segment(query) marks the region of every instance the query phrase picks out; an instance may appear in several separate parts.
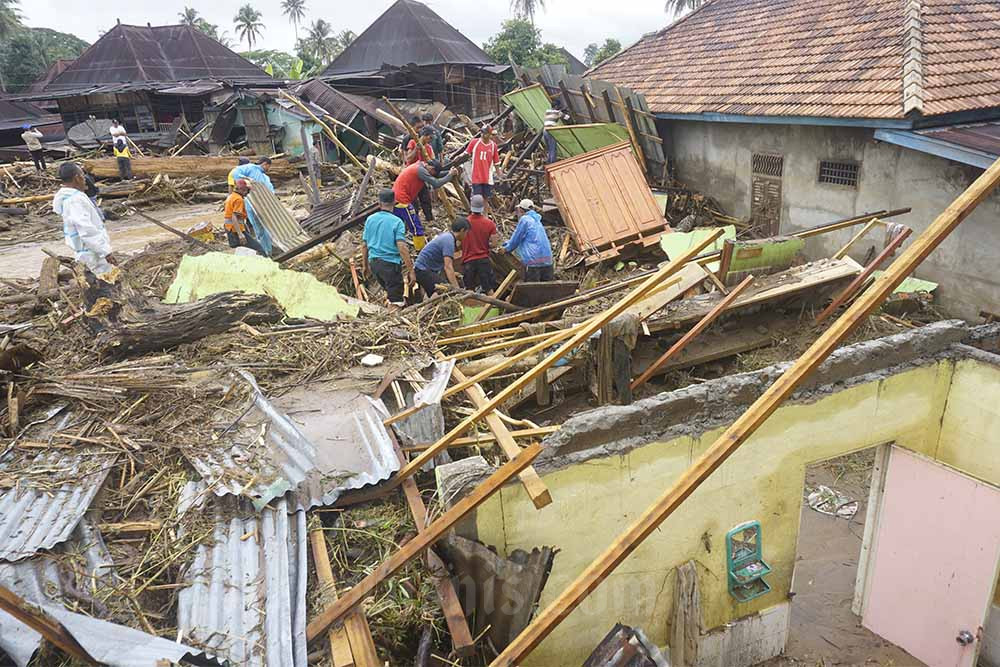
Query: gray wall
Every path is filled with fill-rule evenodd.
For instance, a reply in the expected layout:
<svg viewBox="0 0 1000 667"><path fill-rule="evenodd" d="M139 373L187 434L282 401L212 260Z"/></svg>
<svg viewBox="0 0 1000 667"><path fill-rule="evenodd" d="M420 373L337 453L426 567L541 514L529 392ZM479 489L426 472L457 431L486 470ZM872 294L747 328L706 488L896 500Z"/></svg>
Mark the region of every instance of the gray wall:
<svg viewBox="0 0 1000 667"><path fill-rule="evenodd" d="M829 221L883 209L911 207L912 213L892 219L914 227L914 237L922 231L982 172L976 168L874 140L872 129L854 128L671 121L668 132L678 177L684 184L716 198L728 214L743 218L749 217L751 155L757 151L784 155L781 232L788 233ZM941 284L936 299L944 313L977 320L980 308L1000 313L1000 279L997 275L1000 256L1000 194L994 192L922 265L915 275ZM822 159L843 159L861 162L858 189L817 183L818 163ZM812 238L805 249L811 257L828 256L844 245L860 226ZM883 247L884 233L877 228L856 245L850 255L861 262L870 246Z"/></svg>

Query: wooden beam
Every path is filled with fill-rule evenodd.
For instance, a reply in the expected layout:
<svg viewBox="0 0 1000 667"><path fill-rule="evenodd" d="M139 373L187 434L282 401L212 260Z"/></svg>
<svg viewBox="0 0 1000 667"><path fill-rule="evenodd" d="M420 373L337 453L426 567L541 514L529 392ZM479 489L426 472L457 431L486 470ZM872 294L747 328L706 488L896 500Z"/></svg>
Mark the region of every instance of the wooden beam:
<svg viewBox="0 0 1000 667"><path fill-rule="evenodd" d="M353 217L359 214L361 205L370 183L376 168L376 157L370 155L368 161L368 167L357 190L355 192L354 200L348 217Z"/></svg>
<svg viewBox="0 0 1000 667"><path fill-rule="evenodd" d="M508 460L513 460L521 451L510 431L496 411L485 414L485 420L489 429L495 438L499 446ZM541 509L553 502L549 491L533 467L527 466L518 476L521 483L536 509ZM488 403L487 395L479 384L473 384L464 390L476 409L483 407ZM456 382L461 383L469 379L455 366L452 371L452 377Z"/></svg>
<svg viewBox="0 0 1000 667"><path fill-rule="evenodd" d="M746 277L739 285L734 288L704 317L631 383L630 387L633 392L648 381L658 370L692 341L717 319L753 281L753 275Z"/></svg>
<svg viewBox="0 0 1000 667"><path fill-rule="evenodd" d="M648 175L648 169L642 145L639 138L635 125L635 112L631 104L631 100L622 96L620 88L616 87L615 89L625 109L624 115L626 128L629 134L636 153L636 156L642 169L644 175Z"/></svg>
<svg viewBox="0 0 1000 667"><path fill-rule="evenodd" d="M82 647L68 630L57 620L48 615L43 609L27 601L4 587L0 585L0 610L4 611L42 636L48 641L70 656L88 665L96 665L100 664Z"/></svg>
<svg viewBox="0 0 1000 667"><path fill-rule="evenodd" d="M496 289L491 292L491 296L498 298L502 298L507 290L518 277L517 269L512 269ZM481 322L486 318L491 308L485 307L473 318L472 323ZM508 152L508 157L511 155Z"/></svg>
<svg viewBox="0 0 1000 667"><path fill-rule="evenodd" d="M569 339L530 370L500 391L440 439L435 445L416 457L399 471L394 479L401 480L413 474L440 452L447 448L450 442L464 433L468 428L527 385L609 322L614 319L680 269L701 250L715 241L724 232L721 228L716 230L650 276L631 292L608 309L592 317L580 325L569 330L572 334Z"/></svg>
<svg viewBox="0 0 1000 667"><path fill-rule="evenodd" d="M856 234L849 240L849 242L836 252L831 258L838 259L844 257L852 246L870 231L872 227L883 222L877 218L873 218Z"/></svg>
<svg viewBox="0 0 1000 667"><path fill-rule="evenodd" d="M595 106L590 96L584 87L581 87L580 91L582 95L588 111L588 114L592 123L596 124L600 122L600 120L597 114Z"/></svg>
<svg viewBox="0 0 1000 667"><path fill-rule="evenodd" d="M345 146L329 126L319 118L304 104L300 100L279 88L279 95L290 101L297 106L322 128L326 134L341 151L360 169L364 169L365 165Z"/></svg>
<svg viewBox="0 0 1000 667"><path fill-rule="evenodd" d="M323 531L320 527L309 531L309 537L314 563L321 588L321 594L325 594L336 598L336 582L333 574ZM340 626L332 629L328 632L328 641L331 660L335 667L355 667L356 664L347 633L346 627Z"/></svg>
<svg viewBox="0 0 1000 667"><path fill-rule="evenodd" d="M503 485L532 462L541 451L541 444L535 443L522 451L515 459L505 464L486 479L481 485L459 501L381 564L370 574L331 606L325 609L306 626L307 639L311 641L315 639L362 601L383 581L394 574L425 549L437 541L460 520L499 490Z"/></svg>
<svg viewBox="0 0 1000 667"><path fill-rule="evenodd" d="M549 339L552 335L551 331L545 333L532 335L521 338L507 340L482 346L445 356L443 360L462 359L477 356L512 347L514 347Z"/></svg>
<svg viewBox="0 0 1000 667"><path fill-rule="evenodd" d="M496 437L491 434L482 434L480 435L458 438L449 445L450 447L475 446L490 444L496 442ZM548 426L546 427L530 428L510 431L510 435L516 438L532 438L543 437L559 430L560 426ZM418 451L426 449L435 443L426 442L408 447L403 447L403 452Z"/></svg>
<svg viewBox="0 0 1000 667"><path fill-rule="evenodd" d="M860 323L864 321L893 291L1000 183L1000 159L988 169L933 222L908 249L900 255L864 294L858 299L720 436L690 468L683 474L552 602L536 616L533 622L491 663L490 667L515 667L655 530L717 469L742 445Z"/></svg>
<svg viewBox="0 0 1000 667"><path fill-rule="evenodd" d="M483 332L479 332L449 337L438 339L437 344L440 346L462 343L483 338L497 338L522 334L526 331L520 327L510 327L512 328L499 329Z"/></svg>

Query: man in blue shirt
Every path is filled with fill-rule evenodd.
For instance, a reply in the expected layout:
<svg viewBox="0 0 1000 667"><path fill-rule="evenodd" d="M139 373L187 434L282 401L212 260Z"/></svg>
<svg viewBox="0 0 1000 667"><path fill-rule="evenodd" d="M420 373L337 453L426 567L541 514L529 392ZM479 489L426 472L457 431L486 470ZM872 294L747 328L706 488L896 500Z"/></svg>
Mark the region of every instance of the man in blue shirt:
<svg viewBox="0 0 1000 667"><path fill-rule="evenodd" d="M378 193L380 210L367 218L364 227L361 248L364 274L373 273L387 295L391 311L404 306L404 278L402 270L405 264L407 280L412 286L416 280L413 266L406 241L406 231L403 221L392 213L395 202L393 189L385 188Z"/></svg>
<svg viewBox="0 0 1000 667"><path fill-rule="evenodd" d="M416 280L421 287L426 297L432 296L438 283L443 282L441 275L443 270L449 284L459 289L459 282L454 269L454 257L456 246L463 241L470 227L469 221L464 217L456 219L451 226L451 230L439 234L420 251L415 262L415 268Z"/></svg>
<svg viewBox="0 0 1000 667"><path fill-rule="evenodd" d="M542 224L540 214L534 210L534 203L529 199L524 199L514 208L519 220L512 237L498 249L498 253L516 252L526 269L525 282L541 282L554 280L554 272L552 252L550 242Z"/></svg>

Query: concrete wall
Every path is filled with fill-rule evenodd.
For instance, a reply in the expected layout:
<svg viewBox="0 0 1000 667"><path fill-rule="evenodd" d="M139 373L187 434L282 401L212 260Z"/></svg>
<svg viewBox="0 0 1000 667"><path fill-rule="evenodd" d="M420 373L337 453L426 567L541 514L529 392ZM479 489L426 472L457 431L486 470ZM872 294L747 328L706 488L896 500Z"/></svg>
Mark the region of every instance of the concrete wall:
<svg viewBox="0 0 1000 667"><path fill-rule="evenodd" d="M874 129L671 121L667 129L679 180L716 198L731 216L749 217L751 157L757 151L784 155L781 232L791 232L833 220L885 209L912 207L912 213L892 219L922 231L982 172L976 168L874 140ZM980 309L1000 310L1000 292L996 269L1000 255L1000 195L993 194L918 268L916 276L942 283L938 300L950 314L974 320ZM824 159L843 159L861 162L858 189L817 183L818 163ZM811 257L828 256L846 243L858 227L818 237L806 244ZM884 234L875 231L851 253L860 261L873 243L881 250Z"/></svg>
<svg viewBox="0 0 1000 667"><path fill-rule="evenodd" d="M702 596L703 626L707 631L744 618L704 639L700 664L735 667L773 656L783 647L787 618L787 600L794 564L806 465L890 441L1000 485L1000 463L983 464L1000 443L1000 432L991 426L1000 416L994 397L1000 389L1000 369L987 363L949 356L950 344L963 334L955 325L939 325L917 333L900 335L839 350L818 372L813 384L775 414L532 653L524 665L580 664L615 621L640 627L659 645L668 643L675 567L693 559L697 565ZM631 406L614 406L574 416L551 438L536 467L553 495L553 504L538 512L519 485L509 485L480 508L461 530L505 552L547 544L560 549L541 601L543 608L709 447L727 424L782 371L780 367L721 379L641 401ZM764 558L774 569L767 579L772 592L742 605L727 593L724 537L729 528L753 518L762 523ZM438 470L445 498L456 492L446 465ZM462 461L460 483L468 486L476 481Z"/></svg>

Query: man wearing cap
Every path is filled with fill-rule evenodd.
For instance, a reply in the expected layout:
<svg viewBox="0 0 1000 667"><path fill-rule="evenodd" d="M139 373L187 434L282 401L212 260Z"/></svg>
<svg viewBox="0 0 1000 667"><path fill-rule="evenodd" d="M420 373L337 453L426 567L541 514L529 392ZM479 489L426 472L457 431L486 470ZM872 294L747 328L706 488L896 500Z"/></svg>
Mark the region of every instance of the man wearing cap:
<svg viewBox="0 0 1000 667"><path fill-rule="evenodd" d="M246 225L247 217L245 198L250 189L247 179L237 179L234 185L234 189L225 201L224 212L224 226L228 242L231 248L243 246L248 247L260 254L265 254L259 244Z"/></svg>
<svg viewBox="0 0 1000 667"><path fill-rule="evenodd" d="M33 160L36 172L41 173L46 170L46 166L43 149L41 142L43 135L40 131L28 124L21 126L24 131L20 136L25 143Z"/></svg>
<svg viewBox="0 0 1000 667"><path fill-rule="evenodd" d="M254 164L250 163L238 166L231 172L235 180L240 178L259 184L274 193L275 189L267 173L272 163L271 159L267 157L262 157ZM247 219L264 255L271 256L273 245L270 235L261 222L259 216L255 210L251 201L246 200Z"/></svg>
<svg viewBox="0 0 1000 667"><path fill-rule="evenodd" d="M416 282L414 268L406 241L406 231L402 220L393 213L395 195L392 189L385 188L379 192L379 210L367 218L364 227L361 247L363 270L365 274L372 273L385 291L390 305L390 309L398 309L404 306L404 265L406 272L406 281L413 286Z"/></svg>
<svg viewBox="0 0 1000 667"><path fill-rule="evenodd" d="M519 221L511 238L498 249L498 253L516 252L526 269L525 282L541 282L554 280L554 272L552 252L550 242L542 224L540 214L534 210L534 203L529 199L522 199L515 208Z"/></svg>
<svg viewBox="0 0 1000 667"><path fill-rule="evenodd" d="M422 223L413 204L418 199L420 192L428 186L433 189L441 188L450 181L453 174L458 174L457 169L453 169L442 177L436 177L441 170L441 164L435 160L427 162L419 161L404 168L396 179L393 186L396 201L393 213L402 220L408 233L412 235L414 247L419 251L427 244Z"/></svg>
<svg viewBox="0 0 1000 667"><path fill-rule="evenodd" d="M240 156L238 159L238 164L234 167L230 171L227 178L227 182L229 187L229 191L233 192L235 185L235 173L237 168L250 163L249 158Z"/></svg>
<svg viewBox="0 0 1000 667"><path fill-rule="evenodd" d="M493 127L487 124L482 126L481 136L472 140L466 149L466 153L472 156L472 194L482 195L486 203L486 210L489 211L489 200L492 195L494 180L494 167L500 163L498 148L493 138Z"/></svg>
<svg viewBox="0 0 1000 667"><path fill-rule="evenodd" d="M442 271L448 283L455 288L460 287L457 275L454 268L454 258L456 247L460 245L468 235L469 223L465 218L457 218L452 224L450 230L439 234L419 252L415 264L415 277L426 297L432 296L438 283L442 282Z"/></svg>
<svg viewBox="0 0 1000 667"><path fill-rule="evenodd" d="M467 218L470 228L462 244L463 277L466 289L477 290L487 294L492 292L496 287L496 280L490 257L490 251L498 238L498 232L495 223L484 214L485 202L483 195L475 193L470 200L471 213Z"/></svg>
<svg viewBox="0 0 1000 667"><path fill-rule="evenodd" d="M418 132L418 137L409 141L404 159L404 165L408 166L421 161L428 162L438 157L431 145L432 139L434 133L433 129L427 126L422 126ZM430 222L434 220L432 201L430 191L425 188L418 193L418 202L425 221Z"/></svg>

